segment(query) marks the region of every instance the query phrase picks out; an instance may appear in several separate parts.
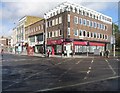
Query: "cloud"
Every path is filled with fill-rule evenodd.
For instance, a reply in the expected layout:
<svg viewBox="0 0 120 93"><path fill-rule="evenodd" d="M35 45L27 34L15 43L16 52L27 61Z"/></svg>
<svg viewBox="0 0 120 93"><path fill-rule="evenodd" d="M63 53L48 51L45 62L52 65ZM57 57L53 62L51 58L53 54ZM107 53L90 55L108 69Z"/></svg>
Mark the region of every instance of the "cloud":
<svg viewBox="0 0 120 93"><path fill-rule="evenodd" d="M6 0L2 1L2 8L0 8L0 16L2 16L2 21L4 22L3 26L4 25L3 29L4 33L6 33L7 35L8 31L12 32L9 29L12 29L13 28L13 24L16 23L17 23L18 20L22 17L26 15L31 15L36 16L43 17L44 13L47 12L57 6L59 5L57 4L59 4L66 1L66 0L55 1L56 0L43 0L45 1L37 0L18 0L20 1L12 0ZM97 2L92 2L89 0L85 0L83 3L83 0L73 0L75 1L71 0L67 0L69 2L69 1L75 3L80 4L87 7L92 9L94 10L101 11L109 8L110 6L110 4L106 2L110 0L103 0L105 1L101 3ZM12 26L11 27L11 28L10 27L10 25L9 27L8 28L8 24L5 24L8 23ZM88 2L85 1L90 1Z"/></svg>

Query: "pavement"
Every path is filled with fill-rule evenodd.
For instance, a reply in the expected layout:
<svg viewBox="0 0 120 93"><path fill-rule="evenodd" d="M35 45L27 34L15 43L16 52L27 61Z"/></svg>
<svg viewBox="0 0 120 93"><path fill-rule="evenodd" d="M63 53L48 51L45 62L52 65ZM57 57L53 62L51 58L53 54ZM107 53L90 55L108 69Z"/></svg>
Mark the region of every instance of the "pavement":
<svg viewBox="0 0 120 93"><path fill-rule="evenodd" d="M48 57L55 57L62 58L104 58L104 56L96 55L92 54L88 54L88 56L85 54L81 54L83 55L76 55L72 56L70 55L69 57L67 56L55 55L51 55ZM8 54L22 55L31 56L41 57L45 57L45 55L40 53L33 53L33 55L29 55L25 52L23 52L19 54L11 53ZM117 55L114 57L113 56L111 53L110 58L119 58L120 58L120 54L119 56Z"/></svg>
<svg viewBox="0 0 120 93"><path fill-rule="evenodd" d="M64 92L65 91L118 91L120 90L119 83L118 84L120 77L119 72L119 68L120 64L119 63L120 59L114 58L106 58L102 57L84 58L69 58L53 57L47 58L43 57L31 56L17 55L9 54L5 54L3 55L2 66L2 89L3 93L16 93L20 92L27 93L32 93L47 92L51 91L52 92L56 91L56 92L60 91Z"/></svg>

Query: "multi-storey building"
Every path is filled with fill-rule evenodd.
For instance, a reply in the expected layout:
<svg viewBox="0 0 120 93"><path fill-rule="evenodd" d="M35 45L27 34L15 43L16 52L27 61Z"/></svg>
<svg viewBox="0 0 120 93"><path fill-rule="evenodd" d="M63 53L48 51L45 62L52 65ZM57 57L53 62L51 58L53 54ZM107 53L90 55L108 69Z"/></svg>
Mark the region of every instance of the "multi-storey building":
<svg viewBox="0 0 120 93"><path fill-rule="evenodd" d="M107 49L111 39L112 31L112 18L108 16L93 10L80 5L68 3L69 2L66 2L59 5L59 6L54 9L51 10L44 15L45 18L47 22L47 43L48 47L52 52L52 54L62 53L64 50L64 53L73 53L77 54L89 52L89 53L93 53L96 50L103 51Z"/></svg>
<svg viewBox="0 0 120 93"><path fill-rule="evenodd" d="M44 43L44 30L45 26L44 28L45 24L44 26L45 20L41 18L42 19L32 24L25 27L25 39L27 40L28 38L28 45L33 47L35 52L38 53L43 53L44 45L43 47Z"/></svg>
<svg viewBox="0 0 120 93"><path fill-rule="evenodd" d="M17 42L19 43L23 43L28 41L26 40L25 39L25 27L33 23L38 21L39 20L41 19L39 17L29 16L24 16L24 17L20 19L18 24L16 28L17 28Z"/></svg>
<svg viewBox="0 0 120 93"><path fill-rule="evenodd" d="M17 45L20 45L22 47L23 46L28 42L25 38L25 27L29 25L33 24L33 23L38 21L42 19L41 18L33 16L24 16L24 17L20 19L16 28L17 30Z"/></svg>

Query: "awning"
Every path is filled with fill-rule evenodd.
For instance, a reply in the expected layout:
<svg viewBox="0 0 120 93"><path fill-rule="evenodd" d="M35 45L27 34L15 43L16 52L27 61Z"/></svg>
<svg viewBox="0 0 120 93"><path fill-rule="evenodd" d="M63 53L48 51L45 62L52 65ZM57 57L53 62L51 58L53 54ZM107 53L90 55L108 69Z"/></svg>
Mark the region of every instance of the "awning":
<svg viewBox="0 0 120 93"><path fill-rule="evenodd" d="M72 42L75 44L73 45L87 45L87 42L76 41Z"/></svg>
<svg viewBox="0 0 120 93"><path fill-rule="evenodd" d="M105 44L103 43L99 43L89 42L89 46L105 46Z"/></svg>

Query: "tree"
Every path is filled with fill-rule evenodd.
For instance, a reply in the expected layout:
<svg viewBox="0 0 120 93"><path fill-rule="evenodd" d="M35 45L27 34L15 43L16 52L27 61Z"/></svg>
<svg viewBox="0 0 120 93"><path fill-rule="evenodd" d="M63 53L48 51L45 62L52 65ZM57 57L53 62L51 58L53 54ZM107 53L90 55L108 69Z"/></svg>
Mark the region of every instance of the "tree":
<svg viewBox="0 0 120 93"><path fill-rule="evenodd" d="M113 34L115 37L115 42L116 48L120 48L120 33L118 25L114 24L113 25Z"/></svg>

